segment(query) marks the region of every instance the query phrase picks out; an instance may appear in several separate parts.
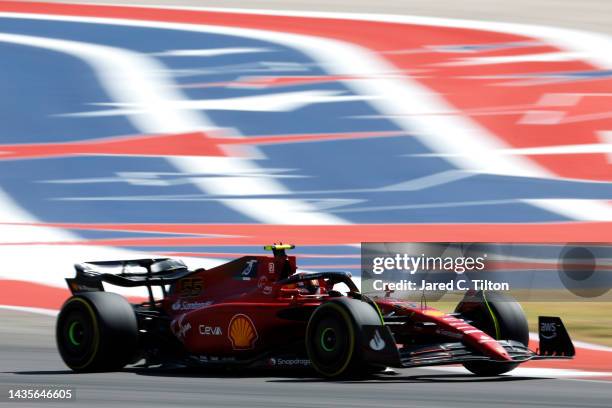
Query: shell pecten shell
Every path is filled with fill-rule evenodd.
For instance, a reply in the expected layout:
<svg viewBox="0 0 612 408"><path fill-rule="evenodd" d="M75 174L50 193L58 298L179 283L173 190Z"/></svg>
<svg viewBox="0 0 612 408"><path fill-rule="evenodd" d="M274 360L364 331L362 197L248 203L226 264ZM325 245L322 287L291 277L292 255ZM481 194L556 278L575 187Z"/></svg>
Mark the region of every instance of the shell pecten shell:
<svg viewBox="0 0 612 408"><path fill-rule="evenodd" d="M255 326L252 321L247 315L241 314L235 314L232 318L229 324L228 331L228 336L232 344L232 347L237 350L242 350L253 349L258 336Z"/></svg>

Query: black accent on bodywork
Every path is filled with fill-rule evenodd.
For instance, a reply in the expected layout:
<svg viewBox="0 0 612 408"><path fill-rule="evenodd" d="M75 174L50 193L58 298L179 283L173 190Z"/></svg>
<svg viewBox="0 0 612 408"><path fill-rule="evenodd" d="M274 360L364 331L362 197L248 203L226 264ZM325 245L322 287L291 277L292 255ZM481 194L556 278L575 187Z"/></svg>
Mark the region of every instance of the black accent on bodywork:
<svg viewBox="0 0 612 408"><path fill-rule="evenodd" d="M293 284L304 281L320 279L327 279L334 283L344 283L349 288L350 292L359 292L359 290L353 281L351 273L343 271L326 271L328 272L308 273L300 272L292 275L285 279L278 281L277 284L284 285Z"/></svg>
<svg viewBox="0 0 612 408"><path fill-rule="evenodd" d="M69 287L73 294L96 291L103 291L102 281L116 286L125 287L146 287L148 291L150 304L154 305L155 301L152 290L152 286L160 286L165 296L165 286L174 282L192 273L185 264L180 261L168 258L153 258L149 259L143 259L87 262L75 264L76 276L72 279L66 279ZM121 273L106 273L95 267L121 267ZM125 270L131 267L139 267L144 268L145 272L132 273Z"/></svg>
<svg viewBox="0 0 612 408"><path fill-rule="evenodd" d="M539 347L538 356L545 356L573 357L575 354L575 349L567 331L559 317L539 316L538 321Z"/></svg>

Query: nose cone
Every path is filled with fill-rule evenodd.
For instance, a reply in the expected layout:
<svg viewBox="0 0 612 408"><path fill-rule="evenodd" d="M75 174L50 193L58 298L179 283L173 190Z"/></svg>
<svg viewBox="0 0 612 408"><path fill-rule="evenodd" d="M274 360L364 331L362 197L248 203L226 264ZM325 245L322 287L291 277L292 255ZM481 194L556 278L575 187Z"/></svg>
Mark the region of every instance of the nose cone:
<svg viewBox="0 0 612 408"><path fill-rule="evenodd" d="M491 337L484 333L482 333L478 336L474 336L471 340L476 343L473 343L476 348L480 349L482 353L496 360L503 361L512 361L511 357L501 344Z"/></svg>
<svg viewBox="0 0 612 408"><path fill-rule="evenodd" d="M495 340L495 344L491 343L493 346L497 355L506 361L512 361L512 359L508 352L496 341Z"/></svg>

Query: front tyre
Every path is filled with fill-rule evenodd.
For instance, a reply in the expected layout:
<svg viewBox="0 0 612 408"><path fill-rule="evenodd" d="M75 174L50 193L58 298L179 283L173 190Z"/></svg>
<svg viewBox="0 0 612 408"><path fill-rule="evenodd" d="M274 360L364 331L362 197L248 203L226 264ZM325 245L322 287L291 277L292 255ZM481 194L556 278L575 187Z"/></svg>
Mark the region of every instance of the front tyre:
<svg viewBox="0 0 612 408"><path fill-rule="evenodd" d="M326 377L334 377L344 374L355 362L356 337L354 324L347 310L339 304L334 302L330 302L322 305L314 312L309 321L306 333L306 348L313 367L321 374Z"/></svg>
<svg viewBox="0 0 612 408"><path fill-rule="evenodd" d="M364 341L364 327L382 327L382 320L377 312L371 304L358 299L342 297L321 304L312 314L307 325L305 339L306 351L313 367L318 373L325 377L361 377L386 369L379 365L373 365L364 359L364 346L367 340Z"/></svg>
<svg viewBox="0 0 612 408"><path fill-rule="evenodd" d="M465 298L460 302L455 311L471 324L497 340L511 340L519 342L526 346L528 345L529 335L527 319L522 308L518 302L511 297L503 293L487 291L480 291L471 296ZM496 376L510 371L517 367L518 363L478 361L464 363L464 367L474 374L482 376Z"/></svg>
<svg viewBox="0 0 612 408"><path fill-rule="evenodd" d="M59 352L66 365L73 370L78 372L111 371L122 369L135 356L138 340L138 328L137 321L133 308L125 298L114 293L102 292L87 292L72 297L65 302L58 317L56 327L56 340Z"/></svg>

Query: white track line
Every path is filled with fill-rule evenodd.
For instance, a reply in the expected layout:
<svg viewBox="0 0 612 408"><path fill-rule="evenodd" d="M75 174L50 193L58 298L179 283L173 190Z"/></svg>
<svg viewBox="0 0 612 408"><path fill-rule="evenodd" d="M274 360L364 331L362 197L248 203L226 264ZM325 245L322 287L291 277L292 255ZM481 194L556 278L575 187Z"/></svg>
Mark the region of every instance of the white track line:
<svg viewBox="0 0 612 408"><path fill-rule="evenodd" d="M151 54L149 55L160 57L213 57L237 54L267 52L271 50L263 48L229 47L227 48L194 49L174 49Z"/></svg>

